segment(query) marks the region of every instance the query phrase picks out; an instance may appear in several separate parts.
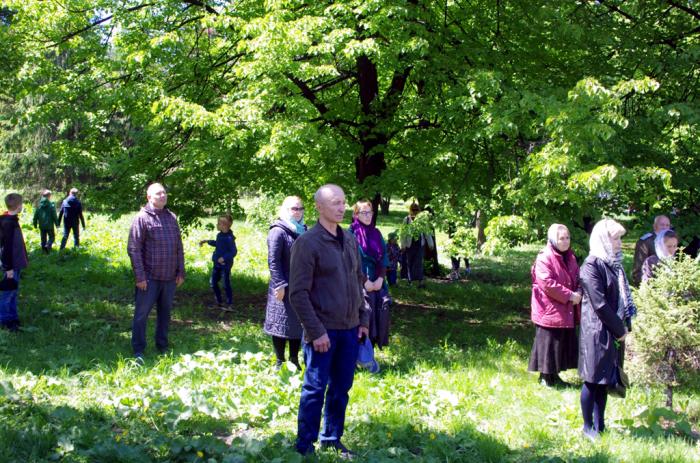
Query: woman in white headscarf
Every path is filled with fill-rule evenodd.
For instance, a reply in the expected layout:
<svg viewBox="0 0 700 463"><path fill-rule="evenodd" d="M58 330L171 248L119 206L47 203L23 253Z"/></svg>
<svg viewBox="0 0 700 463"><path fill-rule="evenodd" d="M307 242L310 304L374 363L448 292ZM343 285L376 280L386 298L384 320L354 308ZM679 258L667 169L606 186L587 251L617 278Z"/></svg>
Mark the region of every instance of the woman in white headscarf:
<svg viewBox="0 0 700 463"><path fill-rule="evenodd" d="M540 373L540 381L549 387L566 385L557 373L577 366L578 356L578 342L575 327L579 319L579 304L581 300L579 285L579 269L575 256L570 248L570 236L568 228L561 224L552 224L548 231L548 242L538 255L531 270L532 284L531 309L531 318L535 326L535 337L527 370Z"/></svg>
<svg viewBox="0 0 700 463"><path fill-rule="evenodd" d="M584 382L580 399L584 424L583 433L587 438L596 439L605 429L604 416L607 399L607 387L619 383L619 369L622 365L624 347L622 343L631 327L630 318L637 313L632 300L626 275L622 267L621 238L625 232L624 227L614 220L604 219L595 224L590 237L590 252L581 268L580 279L583 294L579 350L578 372Z"/></svg>
<svg viewBox="0 0 700 463"><path fill-rule="evenodd" d="M674 257L679 245L678 235L672 229L667 229L657 233L654 243L655 255L648 256L642 266L642 282L654 277L654 273L657 266L662 262Z"/></svg>

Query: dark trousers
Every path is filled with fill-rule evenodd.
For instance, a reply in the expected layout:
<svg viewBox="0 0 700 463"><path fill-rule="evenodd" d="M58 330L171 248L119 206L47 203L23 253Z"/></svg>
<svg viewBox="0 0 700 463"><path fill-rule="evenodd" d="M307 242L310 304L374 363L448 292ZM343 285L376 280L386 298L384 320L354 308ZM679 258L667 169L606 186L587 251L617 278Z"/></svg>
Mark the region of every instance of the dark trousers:
<svg viewBox="0 0 700 463"><path fill-rule="evenodd" d="M388 285L393 286L397 285L397 268L395 267L392 269L387 269L386 274Z"/></svg>
<svg viewBox="0 0 700 463"><path fill-rule="evenodd" d="M225 264L214 263L212 274L210 280L210 285L213 290L216 299L218 303L222 303L222 296L219 284L223 277L223 284L227 300L226 299L227 304L232 304L232 290L230 278L231 274L231 265Z"/></svg>
<svg viewBox="0 0 700 463"><path fill-rule="evenodd" d="M167 281L150 280L150 278L147 283L147 289L143 291L137 288L135 290L135 309L132 327L132 347L135 354L143 354L146 347L146 331L148 316L153 306L156 305L157 309L157 318L155 334L155 339L156 347L160 350L168 348L168 331L172 306L176 287L175 280Z"/></svg>
<svg viewBox="0 0 700 463"><path fill-rule="evenodd" d="M289 345L289 360L294 364L298 366L298 354L301 344L301 339L289 339L276 336L272 336L273 345L277 362L280 365L285 362L285 348L288 341Z"/></svg>
<svg viewBox="0 0 700 463"><path fill-rule="evenodd" d="M79 246L79 223L76 223L69 225L64 221L64 226L63 235L60 247L60 249L64 249L66 245L69 235L72 229L74 241L74 246L77 247Z"/></svg>
<svg viewBox="0 0 700 463"><path fill-rule="evenodd" d="M52 227L51 229L40 229L41 246L42 250L50 251L55 240L55 231Z"/></svg>
<svg viewBox="0 0 700 463"><path fill-rule="evenodd" d="M346 408L349 400L349 391L352 387L359 346L358 328L343 330L327 330L331 345L329 351L322 353L314 351L312 343L304 343L303 347L306 366L300 401L298 416L298 431L296 447L301 454L307 453L319 436L322 408L323 412L324 427L320 437L321 442L340 440L343 434Z"/></svg>
<svg viewBox="0 0 700 463"><path fill-rule="evenodd" d="M581 393L580 400L585 430L594 430L600 433L605 430L604 417L607 399L607 385L584 382Z"/></svg>
<svg viewBox="0 0 700 463"><path fill-rule="evenodd" d="M18 321L17 299L18 295L19 287L15 290L5 291L0 291L0 322L4 325ZM21 269L14 269L14 278L19 285ZM0 275L0 279L4 278L4 275ZM4 272L1 268L0 272Z"/></svg>

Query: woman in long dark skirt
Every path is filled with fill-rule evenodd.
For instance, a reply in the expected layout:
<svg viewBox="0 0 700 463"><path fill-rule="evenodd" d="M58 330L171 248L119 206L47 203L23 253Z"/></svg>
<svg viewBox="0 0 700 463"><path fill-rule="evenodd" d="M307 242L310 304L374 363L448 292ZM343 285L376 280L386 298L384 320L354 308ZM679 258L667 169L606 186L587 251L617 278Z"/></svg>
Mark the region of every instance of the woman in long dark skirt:
<svg viewBox="0 0 700 463"><path fill-rule="evenodd" d="M285 361L285 346L289 343L289 360L299 368L298 355L301 343L302 327L290 303L288 294L286 290L289 280L291 248L296 238L307 230L303 221L304 209L301 199L295 196L290 196L285 199L280 209L279 218L270 225L267 239L268 249L268 263L270 274L265 320L263 329L265 333L271 335L276 358L276 367L280 368Z"/></svg>
<svg viewBox="0 0 700 463"><path fill-rule="evenodd" d="M388 344L390 325L390 308L391 302L385 277L389 262L386 244L381 233L376 227L373 220L373 211L371 202L364 200L356 203L353 209L353 220L350 229L357 239L363 273L368 277L365 285L371 309L369 330L371 343L376 347L382 348Z"/></svg>
<svg viewBox="0 0 700 463"><path fill-rule="evenodd" d="M549 387L566 385L559 376L559 372L577 367L578 353L578 342L575 327L579 319L579 304L581 300L579 285L579 268L574 254L570 249L570 237L568 228L560 224L552 224L548 232L548 243L539 253L531 270L532 283L531 318L535 326L535 339L533 343L528 370L540 373L540 381Z"/></svg>

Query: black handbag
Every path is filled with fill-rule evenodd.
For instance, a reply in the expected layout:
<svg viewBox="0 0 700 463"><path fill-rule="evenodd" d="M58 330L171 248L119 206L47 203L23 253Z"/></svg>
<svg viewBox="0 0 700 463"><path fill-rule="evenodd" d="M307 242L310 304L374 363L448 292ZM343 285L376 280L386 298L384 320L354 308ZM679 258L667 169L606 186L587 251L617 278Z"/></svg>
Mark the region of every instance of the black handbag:
<svg viewBox="0 0 700 463"><path fill-rule="evenodd" d="M17 280L13 278L9 278L5 277L4 279L0 280L0 291L10 291L17 290L18 286L18 284Z"/></svg>
<svg viewBox="0 0 700 463"><path fill-rule="evenodd" d="M630 384L629 379L623 368L625 347L624 342L621 342L618 351L618 364L615 368L614 375L614 383L608 385L607 389L610 396L621 398L626 398L626 390Z"/></svg>

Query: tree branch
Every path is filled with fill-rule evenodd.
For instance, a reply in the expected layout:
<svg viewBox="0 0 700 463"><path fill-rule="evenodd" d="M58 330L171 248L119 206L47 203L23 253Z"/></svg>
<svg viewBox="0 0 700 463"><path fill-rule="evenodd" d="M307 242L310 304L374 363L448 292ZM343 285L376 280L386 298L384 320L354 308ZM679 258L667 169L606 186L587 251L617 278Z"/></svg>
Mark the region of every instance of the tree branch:
<svg viewBox="0 0 700 463"><path fill-rule="evenodd" d="M199 0L184 0L184 3L190 4L196 6L202 7L209 13L219 15L218 11L204 2Z"/></svg>
<svg viewBox="0 0 700 463"><path fill-rule="evenodd" d="M676 1L671 0L667 0L667 3L674 7L675 8L679 9L689 14L699 20L700 20L700 11L695 10L687 6L680 4Z"/></svg>

